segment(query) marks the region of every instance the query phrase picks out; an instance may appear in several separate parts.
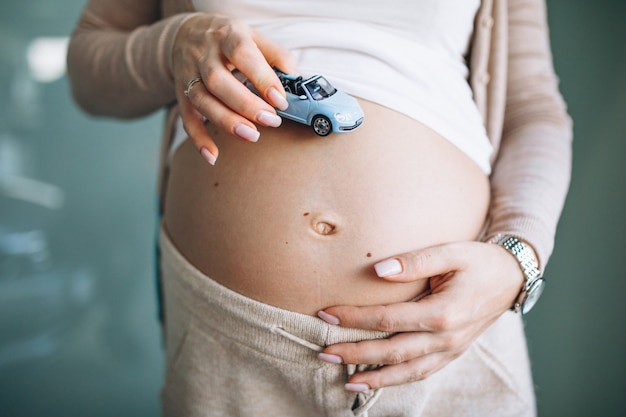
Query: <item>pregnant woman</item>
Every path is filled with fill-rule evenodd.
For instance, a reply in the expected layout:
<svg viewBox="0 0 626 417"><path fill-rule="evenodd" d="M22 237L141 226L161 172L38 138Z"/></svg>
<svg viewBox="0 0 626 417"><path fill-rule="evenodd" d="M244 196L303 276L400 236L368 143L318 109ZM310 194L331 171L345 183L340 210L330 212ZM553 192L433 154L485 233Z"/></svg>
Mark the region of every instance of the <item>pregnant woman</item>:
<svg viewBox="0 0 626 417"><path fill-rule="evenodd" d="M168 109L161 172L160 280L163 288L166 376L161 398L165 416L533 416L535 412L533 389L520 313L531 308L542 280L538 278L552 250L555 231L569 181L571 128L552 67L543 1L537 0L400 0L384 5L371 1L328 1L90 0L70 41L68 63L75 99L89 112L119 117L139 117L163 107ZM338 88L357 98L366 115L363 125L352 132L319 137L309 127L279 118L275 110L287 107L284 90L272 67L294 74L322 74ZM255 96L233 73L241 72L262 96Z"/></svg>

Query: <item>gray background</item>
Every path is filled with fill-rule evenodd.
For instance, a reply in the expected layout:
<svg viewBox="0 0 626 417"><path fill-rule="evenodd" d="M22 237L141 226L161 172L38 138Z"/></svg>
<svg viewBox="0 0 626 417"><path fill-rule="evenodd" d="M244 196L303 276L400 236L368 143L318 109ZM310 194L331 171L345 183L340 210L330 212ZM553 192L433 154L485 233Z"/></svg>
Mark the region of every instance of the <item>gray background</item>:
<svg viewBox="0 0 626 417"><path fill-rule="evenodd" d="M162 114L131 122L91 119L79 112L70 100L66 77L43 81L34 76L27 51L37 37L67 37L84 2L76 0L1 2L0 12L0 416L152 416L158 414L158 392L163 370L153 282L153 239L155 231L155 173ZM626 1L548 0L552 42L562 90L575 123L573 183L559 228L556 250L546 272L550 284L541 302L526 320L537 390L540 416L626 416L625 282L624 278L626 163Z"/></svg>

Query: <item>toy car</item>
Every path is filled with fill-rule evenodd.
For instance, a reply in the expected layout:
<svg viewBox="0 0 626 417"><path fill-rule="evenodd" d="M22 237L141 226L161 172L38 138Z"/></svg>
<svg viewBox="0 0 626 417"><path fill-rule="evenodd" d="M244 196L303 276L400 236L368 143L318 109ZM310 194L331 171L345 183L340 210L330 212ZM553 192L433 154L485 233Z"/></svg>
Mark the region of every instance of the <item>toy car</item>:
<svg viewBox="0 0 626 417"><path fill-rule="evenodd" d="M311 126L317 135L326 136L332 132L339 133L351 131L358 128L363 122L364 114L357 100L347 94L336 89L321 75L316 75L306 79L301 76L289 75L275 68L275 70L287 94L288 108L283 111L277 109L277 113L283 117ZM244 81L247 87L256 94L260 95L249 81Z"/></svg>

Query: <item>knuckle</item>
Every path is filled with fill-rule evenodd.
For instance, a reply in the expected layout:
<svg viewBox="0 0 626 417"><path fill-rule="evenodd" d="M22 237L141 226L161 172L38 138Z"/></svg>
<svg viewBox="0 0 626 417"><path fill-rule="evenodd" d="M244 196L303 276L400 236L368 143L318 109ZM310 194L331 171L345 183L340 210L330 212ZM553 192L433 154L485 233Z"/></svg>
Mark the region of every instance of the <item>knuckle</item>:
<svg viewBox="0 0 626 417"><path fill-rule="evenodd" d="M213 67L208 67L203 77L204 84L208 91L212 92L216 90L223 82L223 72L217 68Z"/></svg>
<svg viewBox="0 0 626 417"><path fill-rule="evenodd" d="M245 58L248 56L248 48L252 43L251 35L247 31L242 29L241 25L240 26L232 22L225 24L214 30L209 32L208 34L219 46L223 54L231 60L235 60Z"/></svg>
<svg viewBox="0 0 626 417"><path fill-rule="evenodd" d="M399 364L405 362L407 359L406 353L400 350L396 349L392 349L387 352L386 357L386 364L393 365Z"/></svg>
<svg viewBox="0 0 626 417"><path fill-rule="evenodd" d="M443 332L450 328L450 320L448 316L444 314L442 314L433 319L432 326L432 330L433 330L437 332Z"/></svg>
<svg viewBox="0 0 626 417"><path fill-rule="evenodd" d="M215 22L216 28L208 32L209 36L213 37L218 41L223 41L228 39L232 34L234 30L234 24L226 19L220 19Z"/></svg>
<svg viewBox="0 0 626 417"><path fill-rule="evenodd" d="M444 308L437 317L434 318L432 326L434 331L440 332L444 332L449 331L456 328L458 320L457 319L457 313L450 308Z"/></svg>
<svg viewBox="0 0 626 417"><path fill-rule="evenodd" d="M396 329L398 325L398 321L389 311L385 306L381 306L376 313L378 317L376 323L376 328L381 331L386 332L392 332Z"/></svg>
<svg viewBox="0 0 626 417"><path fill-rule="evenodd" d="M243 31L234 29L233 25L229 25L218 30L216 34L222 47L222 50L227 57L232 61L236 61L246 59L249 57L249 48L253 43L249 34Z"/></svg>
<svg viewBox="0 0 626 417"><path fill-rule="evenodd" d="M412 266L415 271L419 271L424 270L431 261L433 255L428 252L424 253L425 252L420 252L412 254L411 261Z"/></svg>
<svg viewBox="0 0 626 417"><path fill-rule="evenodd" d="M424 380L429 374L428 372L420 368L416 368L418 369L413 369L408 373L407 378L407 382L415 382Z"/></svg>
<svg viewBox="0 0 626 417"><path fill-rule="evenodd" d="M458 344L458 339L452 334L447 333L440 336L440 349L441 349L450 353L456 352L458 349L457 350Z"/></svg>

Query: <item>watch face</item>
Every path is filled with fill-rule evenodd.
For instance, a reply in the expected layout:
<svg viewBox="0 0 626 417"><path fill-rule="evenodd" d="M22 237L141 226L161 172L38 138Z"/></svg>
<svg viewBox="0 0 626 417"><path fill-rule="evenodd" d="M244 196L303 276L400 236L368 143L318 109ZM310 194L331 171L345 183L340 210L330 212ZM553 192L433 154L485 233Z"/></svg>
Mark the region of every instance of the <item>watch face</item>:
<svg viewBox="0 0 626 417"><path fill-rule="evenodd" d="M545 287L545 281L542 277L533 283L528 291L525 299L522 306L522 314L525 314L531 310L538 300L543 291Z"/></svg>

